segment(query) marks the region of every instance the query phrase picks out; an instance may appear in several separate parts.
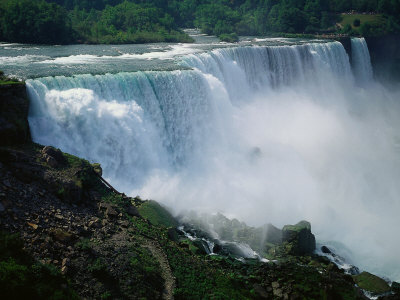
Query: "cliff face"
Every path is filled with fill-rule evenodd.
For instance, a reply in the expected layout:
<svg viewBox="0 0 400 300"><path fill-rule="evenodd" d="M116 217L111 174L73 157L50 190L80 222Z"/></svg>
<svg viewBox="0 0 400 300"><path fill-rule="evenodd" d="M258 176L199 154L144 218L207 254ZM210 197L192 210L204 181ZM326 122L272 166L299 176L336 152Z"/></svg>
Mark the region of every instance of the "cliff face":
<svg viewBox="0 0 400 300"><path fill-rule="evenodd" d="M398 83L400 80L400 35L387 35L389 36L371 37L365 37L371 57L371 61L375 77L379 80L391 83ZM343 46L349 56L350 62L352 61L351 37L345 37L337 39Z"/></svg>
<svg viewBox="0 0 400 300"><path fill-rule="evenodd" d="M400 82L400 35L387 35L389 36L375 37L367 37L366 40L370 52L371 60L373 67L375 76L379 79L391 82Z"/></svg>
<svg viewBox="0 0 400 300"><path fill-rule="evenodd" d="M25 84L23 83L15 83L11 84L0 84L0 145L8 145L25 143L30 141L30 135L29 126L27 118L29 109L29 101L27 96Z"/></svg>

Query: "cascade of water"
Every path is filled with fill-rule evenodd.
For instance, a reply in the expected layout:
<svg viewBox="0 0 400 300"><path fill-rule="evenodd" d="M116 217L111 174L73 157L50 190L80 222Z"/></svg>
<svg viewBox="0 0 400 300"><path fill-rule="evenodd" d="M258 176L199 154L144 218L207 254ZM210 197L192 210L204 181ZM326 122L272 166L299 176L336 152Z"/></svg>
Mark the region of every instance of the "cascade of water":
<svg viewBox="0 0 400 300"><path fill-rule="evenodd" d="M232 100L239 101L246 99L248 94L261 89L271 89L291 85L301 85L309 81L313 81L323 85L327 75L340 76L347 80L352 80L352 76L348 57L342 45L338 41L328 43L316 43L303 45L291 46L247 47L217 49L208 53L196 54L189 55L183 58L182 65L198 69L204 73L211 74L220 80L225 86Z"/></svg>
<svg viewBox="0 0 400 300"><path fill-rule="evenodd" d="M106 175L116 181L120 180L137 184L153 168L174 169L201 149L202 136L212 123L211 118L213 107L211 91L204 76L196 71L176 71L172 72L148 72L109 74L100 76L82 75L71 77L55 77L30 80L26 83L32 103L29 119L33 138L36 142L54 145L66 151L103 164Z"/></svg>
<svg viewBox="0 0 400 300"><path fill-rule="evenodd" d="M373 80L364 39L355 39L353 43L353 71L343 46L338 42L272 47L244 47L217 49L207 53L184 56L181 63L194 70L163 72L146 72L42 78L26 81L32 104L29 119L34 142L57 146L63 150L102 164L105 176L118 188L130 194L153 198L179 210L190 209L222 212L255 225L271 222L278 226L304 219L310 220L318 238L339 240L358 253L354 263L377 273L399 278L400 262L391 250L400 247L400 242L388 228L398 228L400 162L398 158L399 124L397 113L400 109L398 102L399 96L385 91L376 83L360 87L358 79ZM353 72L358 80L354 85Z"/></svg>
<svg viewBox="0 0 400 300"><path fill-rule="evenodd" d="M352 54L352 61L354 73L356 79L359 84L363 85L369 83L373 78L373 73L370 56L367 44L364 38L351 38Z"/></svg>

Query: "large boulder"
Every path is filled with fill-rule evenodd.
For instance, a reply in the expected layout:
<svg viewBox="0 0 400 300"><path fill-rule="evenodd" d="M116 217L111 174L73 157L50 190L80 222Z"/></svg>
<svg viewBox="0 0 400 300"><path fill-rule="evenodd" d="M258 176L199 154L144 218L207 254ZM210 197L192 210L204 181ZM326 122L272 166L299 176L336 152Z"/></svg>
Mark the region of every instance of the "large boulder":
<svg viewBox="0 0 400 300"><path fill-rule="evenodd" d="M67 161L64 156L62 152L58 149L51 146L46 146L41 150L43 158L51 167L58 167L58 166L66 164Z"/></svg>
<svg viewBox="0 0 400 300"><path fill-rule="evenodd" d="M294 225L287 225L283 227L282 232L282 242L287 246L288 254L295 255L304 255L311 254L315 250L316 246L315 236L311 232L311 224L306 221L302 221Z"/></svg>

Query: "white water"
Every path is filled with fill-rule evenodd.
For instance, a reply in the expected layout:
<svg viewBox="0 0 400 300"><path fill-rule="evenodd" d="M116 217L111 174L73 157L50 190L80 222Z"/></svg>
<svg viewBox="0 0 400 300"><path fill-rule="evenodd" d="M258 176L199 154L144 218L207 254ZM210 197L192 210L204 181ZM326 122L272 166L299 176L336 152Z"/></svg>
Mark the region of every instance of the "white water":
<svg viewBox="0 0 400 300"><path fill-rule="evenodd" d="M351 40L352 50L353 48L352 55L352 61L354 72L356 79L359 84L368 84L373 78L373 73L370 56L366 42L364 38L353 38Z"/></svg>
<svg viewBox="0 0 400 300"><path fill-rule="evenodd" d="M208 53L187 55L182 60L182 65L193 67L191 71L119 73L99 76L51 77L28 81L27 86L32 102L30 123L34 140L39 143L55 145L63 150L102 164L105 176L118 188L127 193L157 200L169 206L176 212L190 209L224 213L253 225L269 222L279 226L305 219L310 220L318 239L342 241L354 254L352 260L359 268L400 280L400 258L395 254L400 245L398 233L400 201L399 118L399 94L387 91L364 72L370 68L364 41L353 42L353 70L344 49L339 42L277 47L247 47L218 49ZM364 78L361 86L358 78Z"/></svg>

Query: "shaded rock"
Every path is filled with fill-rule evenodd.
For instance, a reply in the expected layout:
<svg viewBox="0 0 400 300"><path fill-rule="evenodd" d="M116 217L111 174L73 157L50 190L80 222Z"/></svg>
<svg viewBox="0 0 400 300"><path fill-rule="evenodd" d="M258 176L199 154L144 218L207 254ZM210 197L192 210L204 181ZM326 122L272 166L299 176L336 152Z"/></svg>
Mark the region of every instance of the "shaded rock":
<svg viewBox="0 0 400 300"><path fill-rule="evenodd" d="M5 209L4 205L0 202L0 213L2 213L6 210Z"/></svg>
<svg viewBox="0 0 400 300"><path fill-rule="evenodd" d="M322 246L321 249L322 252L326 254L332 254L331 250L327 247L326 246Z"/></svg>
<svg viewBox="0 0 400 300"><path fill-rule="evenodd" d="M315 236L311 232L311 224L306 221L302 221L294 225L287 225L283 227L282 232L282 243L288 243L287 248L289 254L296 255L300 255L311 254L315 250L316 246Z"/></svg>
<svg viewBox="0 0 400 300"><path fill-rule="evenodd" d="M207 243L202 240L196 240L192 242L195 247L197 248L196 254L205 255L210 253L211 251L208 246Z"/></svg>
<svg viewBox="0 0 400 300"><path fill-rule="evenodd" d="M68 258L64 258L62 261L62 267L67 266L70 264L70 259Z"/></svg>
<svg viewBox="0 0 400 300"><path fill-rule="evenodd" d="M168 238L173 241L176 242L180 241L179 240L179 234L177 230L175 229L177 228L169 228L167 232Z"/></svg>
<svg viewBox="0 0 400 300"><path fill-rule="evenodd" d="M95 219L95 220L90 221L88 225L91 228L100 228L102 225L99 219Z"/></svg>
<svg viewBox="0 0 400 300"><path fill-rule="evenodd" d="M131 205L126 209L127 214L131 216L140 217L140 214L138 210L135 206Z"/></svg>
<svg viewBox="0 0 400 300"><path fill-rule="evenodd" d="M266 242L274 244L280 244L282 241L282 230L279 229L271 224L267 224L269 225L266 225Z"/></svg>
<svg viewBox="0 0 400 300"><path fill-rule="evenodd" d="M400 295L400 283L396 282L393 282L391 286L392 291L395 293Z"/></svg>
<svg viewBox="0 0 400 300"><path fill-rule="evenodd" d="M82 182L78 180L75 181L71 179L63 178L61 182L59 183L59 187L56 193L59 197L60 198L66 202L73 203L81 203L83 200L83 195Z"/></svg>
<svg viewBox="0 0 400 300"><path fill-rule="evenodd" d="M217 253L215 254L221 253L222 249L222 246L219 244L215 243L213 249L213 253Z"/></svg>
<svg viewBox="0 0 400 300"><path fill-rule="evenodd" d="M258 296L262 299L269 299L269 296L266 290L259 284L254 284L253 287L254 290L257 295Z"/></svg>
<svg viewBox="0 0 400 300"><path fill-rule="evenodd" d="M102 198L100 193L95 191L90 191L89 194L91 200L95 202L100 202Z"/></svg>
<svg viewBox="0 0 400 300"><path fill-rule="evenodd" d="M29 107L29 101L26 92L26 88L24 82L19 84L5 85L0 85L0 145L22 144L30 141L30 133L28 121L27 119Z"/></svg>
<svg viewBox="0 0 400 300"><path fill-rule="evenodd" d="M66 162L66 160L62 152L58 149L51 146L45 146L42 150L41 152L44 158L45 157L52 157L57 163L61 164L65 164Z"/></svg>
<svg viewBox="0 0 400 300"><path fill-rule="evenodd" d="M27 225L34 229L35 231L38 227L38 225L33 223L27 222Z"/></svg>
<svg viewBox="0 0 400 300"><path fill-rule="evenodd" d="M114 218L118 217L118 213L113 207L109 206L109 208L108 206L105 213L108 218Z"/></svg>
<svg viewBox="0 0 400 300"><path fill-rule="evenodd" d="M45 161L50 167L55 168L59 166L59 164L55 158L46 154L43 157Z"/></svg>
<svg viewBox="0 0 400 300"><path fill-rule="evenodd" d="M373 294L382 294L390 291L391 290L387 282L381 278L377 276L367 272L362 272L361 274L353 276L354 282L361 288Z"/></svg>
<svg viewBox="0 0 400 300"><path fill-rule="evenodd" d="M100 176L102 176L102 174L103 174L101 165L98 163L93 163L92 165L94 172Z"/></svg>
<svg viewBox="0 0 400 300"><path fill-rule="evenodd" d="M64 231L60 229L53 229L52 231L51 229L51 234L54 239L60 242L69 242L73 240L73 236L71 233Z"/></svg>

